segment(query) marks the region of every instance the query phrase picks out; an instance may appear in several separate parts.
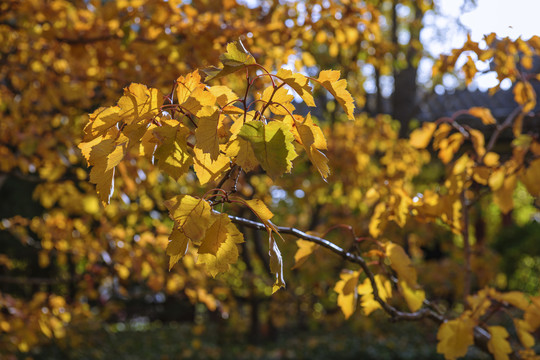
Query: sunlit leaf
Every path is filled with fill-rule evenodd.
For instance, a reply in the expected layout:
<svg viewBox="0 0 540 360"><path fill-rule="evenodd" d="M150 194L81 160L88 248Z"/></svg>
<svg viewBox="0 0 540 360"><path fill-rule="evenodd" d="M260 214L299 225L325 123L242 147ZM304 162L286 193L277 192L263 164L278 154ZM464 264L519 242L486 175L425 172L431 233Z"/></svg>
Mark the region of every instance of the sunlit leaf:
<svg viewBox="0 0 540 360"><path fill-rule="evenodd" d="M350 271L346 272L342 272L340 275L340 280L335 284L334 291L338 293L337 303L344 315L347 320L354 312L356 308L357 302L358 293L357 286L359 278L359 271L355 271L353 272Z"/></svg>
<svg viewBox="0 0 540 360"><path fill-rule="evenodd" d="M456 359L466 355L469 347L474 344L474 334L473 334L475 323L467 316L460 316L462 317L444 322L439 328L437 335L438 342L437 347L437 352L443 354L446 360Z"/></svg>
<svg viewBox="0 0 540 360"><path fill-rule="evenodd" d="M299 268L309 257L312 253L321 246L311 241L304 240L299 238L296 242L298 249L295 254L294 259L295 257L295 264L293 267L293 269Z"/></svg>
<svg viewBox="0 0 540 360"><path fill-rule="evenodd" d="M276 76L278 77L293 89L304 101L308 106L314 107L315 105L314 99L312 94L312 90L308 80L305 76L301 74L295 73L287 69L282 68L278 70Z"/></svg>
<svg viewBox="0 0 540 360"><path fill-rule="evenodd" d="M494 356L495 360L509 360L509 355L512 351L510 344L507 339L509 335L507 331L504 327L500 326L488 326L487 329L490 333L491 337L487 344L489 352Z"/></svg>
<svg viewBox="0 0 540 360"><path fill-rule="evenodd" d="M176 222L179 229L189 238L195 242L199 242L204 236L207 230L214 220L211 213L211 207L207 201L187 195L178 195L166 201L165 204L169 211L170 217Z"/></svg>
<svg viewBox="0 0 540 360"><path fill-rule="evenodd" d="M332 94L344 110L348 118L352 120L354 119L354 108L355 108L353 99L350 93L346 89L347 85L347 81L344 79L339 80L340 76L340 72L336 70L325 70L321 71L317 80L322 86Z"/></svg>
<svg viewBox="0 0 540 360"><path fill-rule="evenodd" d="M420 149L426 148L431 140L434 132L437 127L436 123L430 122L423 122L422 127L413 131L410 136L410 144L414 147Z"/></svg>

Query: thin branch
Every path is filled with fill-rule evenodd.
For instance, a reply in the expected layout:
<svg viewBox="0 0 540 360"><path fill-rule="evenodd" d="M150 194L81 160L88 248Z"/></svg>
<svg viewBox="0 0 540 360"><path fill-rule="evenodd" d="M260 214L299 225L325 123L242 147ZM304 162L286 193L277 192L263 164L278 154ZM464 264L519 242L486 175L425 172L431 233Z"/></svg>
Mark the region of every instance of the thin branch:
<svg viewBox="0 0 540 360"><path fill-rule="evenodd" d="M398 310L386 302L380 297L373 273L364 259L360 256L347 251L327 240L316 236L307 234L295 228L289 227L275 226L280 233L292 235L302 239L313 242L325 248L347 260L360 266L366 274L372 286L374 299L378 302L386 313L390 315L393 321L398 321L402 320L409 321L417 321L423 319L428 318L440 325L446 321L445 317L432 309L428 300L424 301L424 305L429 305L415 312L403 312ZM491 338L490 334L486 330L480 326L474 327L474 341L476 346L486 353L490 353L488 347L488 343ZM266 231L266 226L262 223L235 216L228 215L232 222L238 224L258 230ZM510 354L511 360L520 358L514 353Z"/></svg>

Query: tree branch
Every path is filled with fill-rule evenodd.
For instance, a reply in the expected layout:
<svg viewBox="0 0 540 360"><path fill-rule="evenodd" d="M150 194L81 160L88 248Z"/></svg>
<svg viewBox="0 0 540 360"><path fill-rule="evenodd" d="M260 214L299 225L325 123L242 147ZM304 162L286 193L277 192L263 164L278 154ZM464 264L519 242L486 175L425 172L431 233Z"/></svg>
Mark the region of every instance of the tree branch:
<svg viewBox="0 0 540 360"><path fill-rule="evenodd" d="M424 307L415 312L403 312L398 310L394 307L387 303L380 297L373 273L364 259L360 256L347 251L328 240L313 235L307 234L302 231L292 227L275 226L280 233L292 235L305 240L313 242L323 247L340 256L344 259L359 265L366 274L372 286L374 299L378 302L386 313L391 316L392 321L416 321L427 318L431 319L438 324L442 324L446 321L445 317L428 307ZM476 346L486 353L490 353L488 347L488 343L491 337L489 333L481 326L474 327L474 342ZM228 215L232 222L238 224L258 230L267 231L266 226L262 223L235 216ZM515 353L511 353L510 358L515 359L519 359ZM424 305L431 304L426 299Z"/></svg>

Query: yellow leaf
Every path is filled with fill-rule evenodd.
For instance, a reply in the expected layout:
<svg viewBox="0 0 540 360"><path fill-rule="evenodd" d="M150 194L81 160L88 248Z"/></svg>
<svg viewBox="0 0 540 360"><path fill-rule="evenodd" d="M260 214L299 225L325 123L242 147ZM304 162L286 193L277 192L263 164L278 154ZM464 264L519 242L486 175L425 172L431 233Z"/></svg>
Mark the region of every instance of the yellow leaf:
<svg viewBox="0 0 540 360"><path fill-rule="evenodd" d="M312 90L308 80L304 75L295 73L286 69L282 68L278 70L276 76L279 78L294 90L304 101L308 106L312 107L316 106L312 94Z"/></svg>
<svg viewBox="0 0 540 360"><path fill-rule="evenodd" d="M413 131L410 136L410 144L417 149L421 149L426 148L429 144L433 135L435 130L437 127L436 123L430 122L423 122L422 127Z"/></svg>
<svg viewBox="0 0 540 360"><path fill-rule="evenodd" d="M507 339L509 335L507 331L504 327L500 326L488 326L487 329L491 336L490 340L488 342L488 349L490 353L494 355L495 360L508 360L509 358L508 354L512 353L512 349Z"/></svg>
<svg viewBox="0 0 540 360"><path fill-rule="evenodd" d="M499 162L499 156L497 153L491 152L487 152L489 153L486 153L483 160L485 165L489 167L493 167L498 166Z"/></svg>
<svg viewBox="0 0 540 360"><path fill-rule="evenodd" d="M104 135L111 127L115 126L118 122L122 120L121 116L119 115L120 111L120 107L115 106L113 107L101 107L97 109L91 114L89 116L89 120L88 124L84 127L84 133L91 136L91 138L100 135Z"/></svg>
<svg viewBox="0 0 540 360"><path fill-rule="evenodd" d="M358 292L357 288L359 277L359 271L349 271L340 273L340 280L335 284L334 291L338 293L337 304L341 309L346 319L348 319L354 312L356 308L357 302Z"/></svg>
<svg viewBox="0 0 540 360"><path fill-rule="evenodd" d="M386 206L385 204L381 202L376 205L375 209L370 221L369 226L369 233L375 238L376 238L380 235L382 231L381 230L384 226L386 222L384 220L382 215L386 212Z"/></svg>
<svg viewBox="0 0 540 360"><path fill-rule="evenodd" d="M390 261L390 265L392 269L397 273L398 279L405 281L409 286L414 287L417 285L417 276L416 269L412 265L409 256L405 252L403 248L399 245L394 243L387 243L385 247L386 255Z"/></svg>
<svg viewBox="0 0 540 360"><path fill-rule="evenodd" d="M176 96L177 102L181 105L186 102L188 98L192 96L192 94L196 89L203 90L205 85L201 83L201 77L197 69L185 76L181 76L177 78L176 83Z"/></svg>
<svg viewBox="0 0 540 360"><path fill-rule="evenodd" d="M261 100L266 103L271 102L272 104L277 103L281 105L270 105L269 108L271 112L277 115L287 115L290 113L294 112L295 109L292 103L291 103L294 98L294 96L288 93L287 89L283 87L277 88L274 93L274 87L267 87L263 92Z"/></svg>
<svg viewBox="0 0 540 360"><path fill-rule="evenodd" d="M495 204L498 205L502 213L507 214L511 210L512 210L514 205L513 200L513 192L515 188L517 182L517 178L515 174L505 176L503 183L501 187L495 191L493 191L493 199Z"/></svg>
<svg viewBox="0 0 540 360"><path fill-rule="evenodd" d="M381 308L380 304L374 299L373 293L373 289L371 283L367 277L363 283L358 286L357 290L359 295L362 295L361 300L361 305L366 316L374 311ZM377 274L374 278L378 291L379 297L384 301L385 301L392 296L392 285L388 279L381 275Z"/></svg>
<svg viewBox="0 0 540 360"><path fill-rule="evenodd" d="M219 146L218 127L220 115L218 111L216 111L208 116L199 117L198 126L195 131L196 147L200 149L205 153L209 154L212 160L217 160L219 153Z"/></svg>
<svg viewBox="0 0 540 360"><path fill-rule="evenodd" d="M346 114L349 119L354 120L354 103L353 99L351 95L346 89L347 83L345 79L339 80L340 72L336 70L325 70L321 71L317 80L321 85L333 95L344 110Z"/></svg>
<svg viewBox="0 0 540 360"><path fill-rule="evenodd" d="M180 230L179 226L176 222L175 225L169 237L169 242L167 246L166 253L170 256L169 265L169 270L187 253L189 244L189 238Z"/></svg>
<svg viewBox="0 0 540 360"><path fill-rule="evenodd" d="M480 107L473 107L469 109L469 114L478 118L480 118L483 124L486 125L496 124L496 121L491 112L488 108Z"/></svg>
<svg viewBox="0 0 540 360"><path fill-rule="evenodd" d="M513 91L515 100L518 104L523 106L522 111L525 113L533 110L536 105L536 95L534 90L532 86L529 82L525 81L520 81L515 84Z"/></svg>
<svg viewBox="0 0 540 360"><path fill-rule="evenodd" d="M161 127L156 127L153 131L154 135L158 140L158 144L154 154L155 159L158 161L158 167L176 180L189 171L189 167L193 164L193 159L188 150L187 137L189 134L189 129L182 124L174 120L164 120Z"/></svg>
<svg viewBox="0 0 540 360"><path fill-rule="evenodd" d="M163 103L163 96L159 90L152 88L148 89L145 85L133 83L124 89L124 95L119 99L118 104L120 109L119 114L127 125L137 123L144 120L149 120L151 119L160 113L160 108Z"/></svg>
<svg viewBox="0 0 540 360"><path fill-rule="evenodd" d="M528 168L520 172L520 179L521 181L532 196L536 197L540 196L540 159L535 159L531 161L531 162Z"/></svg>
<svg viewBox="0 0 540 360"><path fill-rule="evenodd" d="M204 237L206 231L213 221L210 204L207 201L187 195L179 195L166 201L164 205L168 208L170 216L176 222L179 229L189 238L196 243Z"/></svg>
<svg viewBox="0 0 540 360"><path fill-rule="evenodd" d="M492 191L495 191L502 187L505 177L505 169L501 167L497 169L491 174L489 178L488 183Z"/></svg>
<svg viewBox="0 0 540 360"><path fill-rule="evenodd" d="M282 122L274 121L266 125L258 121L250 121L243 125L238 136L249 142L258 161L270 177L274 179L291 170L293 166L291 162L297 155L294 149L293 142L294 138L288 125Z"/></svg>
<svg viewBox="0 0 540 360"><path fill-rule="evenodd" d="M461 316L461 317L453 320L447 321L440 326L437 334L437 338L439 341L437 347L437 352L443 354L446 360L456 359L466 355L469 347L474 344L474 334L473 334L475 325L474 321L467 316Z"/></svg>
<svg viewBox="0 0 540 360"><path fill-rule="evenodd" d="M227 272L232 264L236 263L239 254L237 244L244 242L242 233L239 232L235 225L231 222L226 214L221 214L219 220L215 221L220 221L210 232L206 235L200 248L197 263L201 264L205 264L207 270L213 278L219 273ZM219 233L219 231L224 232L226 237ZM215 256L212 252L217 247ZM212 235L215 239L209 239ZM204 243L208 244L203 247ZM200 252L202 247L203 253ZM219 238L215 238L217 235Z"/></svg>
<svg viewBox="0 0 540 360"><path fill-rule="evenodd" d="M414 289L408 285L406 281L399 281L399 286L405 300L410 310L414 312L418 310L423 306L423 302L425 299L425 294L424 290L420 289Z"/></svg>
<svg viewBox="0 0 540 360"><path fill-rule="evenodd" d="M89 156L89 163L93 166L90 172L90 182L96 184L96 190L99 198L103 204L108 204L114 190L113 183L115 168L113 167L107 170L109 162L107 161L108 157L115 147L113 139L109 139L101 140L103 138L98 138L101 142L92 147Z"/></svg>
<svg viewBox="0 0 540 360"><path fill-rule="evenodd" d="M198 252L200 254L209 254L216 255L221 245L226 241L227 237L227 226L230 222L230 220L226 214L220 214L210 227L207 230L204 237L201 242Z"/></svg>
<svg viewBox="0 0 540 360"><path fill-rule="evenodd" d="M221 107L225 107L227 105L232 105L233 102L239 98L229 87L217 85L218 86L213 86L208 89L213 95L216 99L217 104Z"/></svg>
<svg viewBox="0 0 540 360"><path fill-rule="evenodd" d="M293 267L293 269L299 268L308 258L312 253L321 246L313 242L301 239L298 239L296 242L298 249L295 254L294 259L295 257L295 264Z"/></svg>
<svg viewBox="0 0 540 360"><path fill-rule="evenodd" d="M257 199L254 199L250 200L244 200L247 205L255 214L262 222L266 224L273 216L273 214L261 200Z"/></svg>
<svg viewBox="0 0 540 360"><path fill-rule="evenodd" d="M209 182L217 179L221 175L228 169L230 168L230 159L226 156L219 154L216 160L212 160L210 154L204 153L200 148L194 148L194 170L201 185L204 185Z"/></svg>
<svg viewBox="0 0 540 360"><path fill-rule="evenodd" d="M470 129L469 132L473 146L475 150L479 157L482 157L485 153L486 152L484 144L485 144L485 141L483 133L478 130L474 129Z"/></svg>
<svg viewBox="0 0 540 360"><path fill-rule="evenodd" d="M311 161L321 175L323 179L326 179L330 173L327 157L319 150L327 148L326 140L320 128L315 124L313 122L309 113L303 123L297 125L297 131L302 144Z"/></svg>
<svg viewBox="0 0 540 360"><path fill-rule="evenodd" d="M533 347L535 343L535 339L532 335L531 333L533 330L527 322L521 319L513 319L516 332L521 343L524 347L529 348Z"/></svg>
<svg viewBox="0 0 540 360"><path fill-rule="evenodd" d="M441 140L439 144L439 152L438 156L442 162L446 164L450 162L455 154L459 149L464 140L464 136L460 133L455 133L446 138Z"/></svg>
<svg viewBox="0 0 540 360"><path fill-rule="evenodd" d="M227 148L226 152L226 156L231 158L235 158L234 162L242 168L246 173L256 168L259 164L252 147L249 141L242 138L237 138L231 142Z"/></svg>
<svg viewBox="0 0 540 360"><path fill-rule="evenodd" d="M494 297L497 301L505 302L517 308L525 311L529 305L529 301L523 292L515 291L511 291L504 293L497 293Z"/></svg>

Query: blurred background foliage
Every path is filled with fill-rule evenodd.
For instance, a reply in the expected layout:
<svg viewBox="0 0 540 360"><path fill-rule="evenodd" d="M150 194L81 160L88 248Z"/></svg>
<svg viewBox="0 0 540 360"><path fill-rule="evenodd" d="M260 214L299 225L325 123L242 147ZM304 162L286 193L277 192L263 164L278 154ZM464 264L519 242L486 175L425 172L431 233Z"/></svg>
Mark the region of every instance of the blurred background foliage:
<svg viewBox="0 0 540 360"><path fill-rule="evenodd" d="M391 180L413 194L434 186L445 178L445 168L433 153L411 147L406 136L417 125L418 107L441 81L440 75L425 83L417 82L419 60L430 57L420 40L424 16L438 12L431 0L293 1L65 0L6 1L0 4L0 348L3 358L152 359L248 359L322 358L433 359L441 356L435 353L435 325L389 323L382 313L368 319L358 312L346 322L336 304L335 284L344 265L342 259L320 250L298 269L292 269L296 243L289 237L283 247L288 287L273 296L266 249L261 233L242 228L248 241L241 245L241 258L230 272L212 280L189 255L169 272L165 249L171 225L162 202L179 193L203 193L201 186L189 175L177 182L163 176L145 159L131 158L119 165L111 205L102 209L77 146L90 113L98 107L112 105L130 82L140 82L168 93L177 77L195 69L217 64L226 44L239 38L262 66L275 70L285 66L313 76L323 69L340 69L360 111L355 122L347 122L335 102L320 92L312 114L325 131L332 175L327 184L300 158L291 174L273 182L260 171L241 176L239 190L245 197L256 197L271 205L276 224L323 232L340 223L353 225L357 234L367 234L375 200L370 189L382 190ZM474 264L476 289L486 285L538 295L540 268L538 202L520 184L514 193L514 210L504 216L488 195L474 207L473 225L484 252ZM383 236L406 245L427 292L449 310L458 305L463 279L462 242L443 224L410 222L401 227L389 223ZM345 248L351 246L337 228L326 237ZM221 80L241 92L242 78ZM238 209L237 216L250 216ZM471 358L481 356L472 349Z"/></svg>

